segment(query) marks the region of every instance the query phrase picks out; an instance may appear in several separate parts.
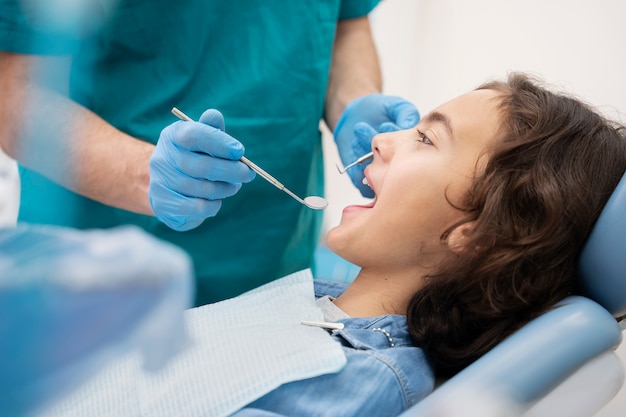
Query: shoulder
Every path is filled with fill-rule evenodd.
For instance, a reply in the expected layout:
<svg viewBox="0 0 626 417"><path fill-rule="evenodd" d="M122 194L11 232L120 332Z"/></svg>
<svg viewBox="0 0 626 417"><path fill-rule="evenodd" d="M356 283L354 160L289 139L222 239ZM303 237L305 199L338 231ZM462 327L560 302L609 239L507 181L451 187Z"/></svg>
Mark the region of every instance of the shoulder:
<svg viewBox="0 0 626 417"><path fill-rule="evenodd" d="M360 406L372 412L369 408L375 403L379 406L385 404L386 410L396 410L401 411L409 408L423 399L432 392L434 385L434 376L433 371L422 349L415 346L402 346L385 349L378 349L362 350L344 346L347 361L346 365L334 379L336 389L340 391L346 386L358 382L359 395L362 400L366 399Z"/></svg>
<svg viewBox="0 0 626 417"><path fill-rule="evenodd" d="M360 380L367 380L378 381L378 386L388 393L395 392L404 407L408 407L418 402L432 391L434 384L434 373L431 365L424 351L419 347L413 344L409 334L405 316L395 315L367 318L359 318L340 320L346 325L343 330L333 332L333 336L342 344L347 360L347 365L342 372ZM375 391L369 394L375 396Z"/></svg>

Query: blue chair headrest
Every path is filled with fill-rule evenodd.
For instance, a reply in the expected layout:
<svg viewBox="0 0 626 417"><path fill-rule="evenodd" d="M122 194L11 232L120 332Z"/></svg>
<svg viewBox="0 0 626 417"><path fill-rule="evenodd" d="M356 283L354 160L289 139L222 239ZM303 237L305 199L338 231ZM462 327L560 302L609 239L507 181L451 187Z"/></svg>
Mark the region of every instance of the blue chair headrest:
<svg viewBox="0 0 626 417"><path fill-rule="evenodd" d="M625 173L600 215L581 253L579 264L579 270L583 288L586 292L586 295L604 307L616 317L626 315L626 173Z"/></svg>

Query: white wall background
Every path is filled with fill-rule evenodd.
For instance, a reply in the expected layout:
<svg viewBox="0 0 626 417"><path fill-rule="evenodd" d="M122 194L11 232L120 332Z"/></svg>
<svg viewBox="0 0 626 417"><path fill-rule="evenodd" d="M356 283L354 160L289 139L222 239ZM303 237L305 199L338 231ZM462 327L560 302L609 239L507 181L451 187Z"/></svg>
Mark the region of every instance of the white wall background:
<svg viewBox="0 0 626 417"><path fill-rule="evenodd" d="M422 115L442 103L475 87L489 78L503 78L509 71L526 71L541 77L550 84L572 93L598 107L610 117L626 120L626 2L621 0L384 0L373 14L373 24L384 74L385 93L403 96L416 104ZM325 230L338 224L343 206L363 200L345 176L340 176L333 165L340 160L332 146L332 139L326 133L328 198L330 203L324 223ZM623 417L626 413L626 387L615 398L597 417ZM617 351L626 365L626 341Z"/></svg>

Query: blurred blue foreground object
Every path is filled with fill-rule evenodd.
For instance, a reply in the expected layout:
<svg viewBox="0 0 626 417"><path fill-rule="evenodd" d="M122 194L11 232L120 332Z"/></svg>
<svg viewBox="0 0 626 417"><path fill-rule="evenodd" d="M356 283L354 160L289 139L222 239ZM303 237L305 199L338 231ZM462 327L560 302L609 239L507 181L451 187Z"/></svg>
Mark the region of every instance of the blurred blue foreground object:
<svg viewBox="0 0 626 417"><path fill-rule="evenodd" d="M193 299L191 262L185 253L172 245L161 242L135 227L121 227L117 229L85 231L45 226L18 225L14 228L0 229L0 416L27 416L35 413L78 386L113 359L131 350L138 349L143 353L143 365L148 369L157 369L184 346L187 341L182 312L191 305Z"/></svg>

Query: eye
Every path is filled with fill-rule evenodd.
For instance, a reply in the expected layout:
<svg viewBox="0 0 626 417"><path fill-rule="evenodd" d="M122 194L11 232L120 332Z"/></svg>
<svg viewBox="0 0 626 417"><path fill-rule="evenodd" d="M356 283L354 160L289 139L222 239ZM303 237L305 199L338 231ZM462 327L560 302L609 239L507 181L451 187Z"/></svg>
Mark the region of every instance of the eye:
<svg viewBox="0 0 626 417"><path fill-rule="evenodd" d="M418 140L418 141L428 145L433 145L433 143L426 135L426 134L419 130L417 130L419 137L420 135L421 140Z"/></svg>

